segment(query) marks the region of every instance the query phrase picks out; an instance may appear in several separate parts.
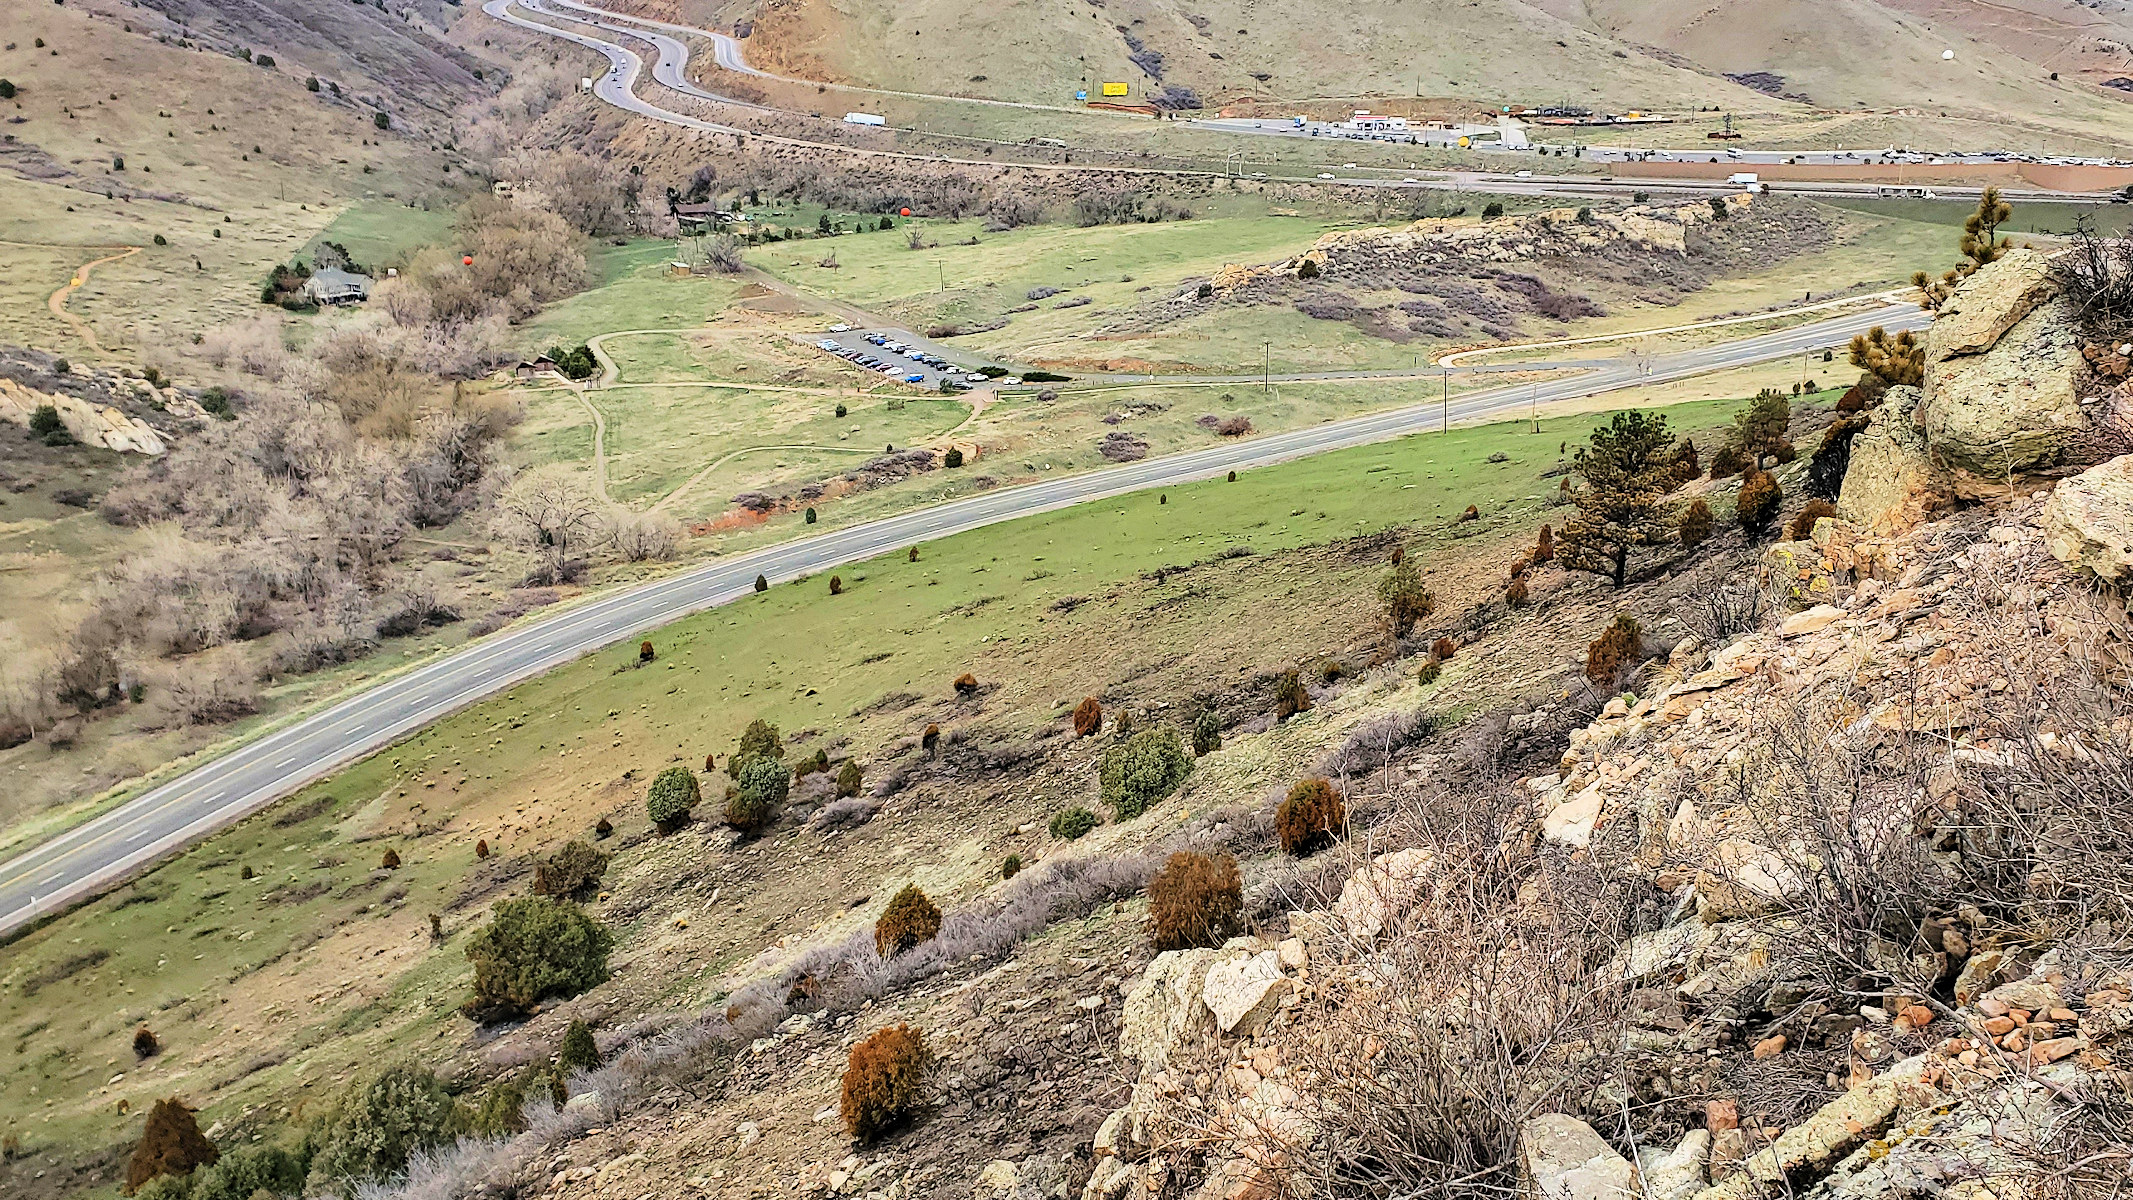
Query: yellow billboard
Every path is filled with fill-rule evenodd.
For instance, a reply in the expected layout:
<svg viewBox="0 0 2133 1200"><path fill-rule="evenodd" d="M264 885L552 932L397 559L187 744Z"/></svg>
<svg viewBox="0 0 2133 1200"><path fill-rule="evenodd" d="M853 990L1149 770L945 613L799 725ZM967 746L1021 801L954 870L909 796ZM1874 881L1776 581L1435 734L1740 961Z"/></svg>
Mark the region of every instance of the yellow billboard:
<svg viewBox="0 0 2133 1200"><path fill-rule="evenodd" d="M1101 94L1107 97L1128 95L1130 90L1129 84L1124 82L1103 82L1101 88Z"/></svg>

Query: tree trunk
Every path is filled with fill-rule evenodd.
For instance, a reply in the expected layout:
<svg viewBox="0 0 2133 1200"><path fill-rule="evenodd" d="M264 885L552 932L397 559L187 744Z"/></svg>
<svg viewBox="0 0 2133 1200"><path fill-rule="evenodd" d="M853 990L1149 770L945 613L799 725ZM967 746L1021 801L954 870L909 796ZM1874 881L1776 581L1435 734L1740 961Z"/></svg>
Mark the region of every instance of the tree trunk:
<svg viewBox="0 0 2133 1200"><path fill-rule="evenodd" d="M1614 548L1612 580L1614 587L1619 588L1624 585L1626 574L1627 546L1619 545Z"/></svg>

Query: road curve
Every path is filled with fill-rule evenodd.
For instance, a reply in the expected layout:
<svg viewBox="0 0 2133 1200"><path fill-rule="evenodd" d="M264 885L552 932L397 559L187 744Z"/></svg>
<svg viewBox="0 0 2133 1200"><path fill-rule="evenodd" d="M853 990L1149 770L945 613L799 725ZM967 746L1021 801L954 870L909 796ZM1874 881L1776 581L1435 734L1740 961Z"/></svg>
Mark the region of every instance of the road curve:
<svg viewBox="0 0 2133 1200"><path fill-rule="evenodd" d="M655 582L603 595L491 636L400 676L390 678L145 793L0 865L0 934L76 903L159 858L469 703L597 649L698 611L750 595L757 573L779 582L980 527L1143 489L1176 484L1435 429L1444 414L1437 403L1373 413L1082 474L995 490L716 561ZM1914 305L1893 306L1651 359L1649 374L1628 363L1611 364L1584 376L1488 389L1454 398L1449 417L1465 422L1641 383L1654 384L1836 345L1873 325L1918 329L1926 319Z"/></svg>

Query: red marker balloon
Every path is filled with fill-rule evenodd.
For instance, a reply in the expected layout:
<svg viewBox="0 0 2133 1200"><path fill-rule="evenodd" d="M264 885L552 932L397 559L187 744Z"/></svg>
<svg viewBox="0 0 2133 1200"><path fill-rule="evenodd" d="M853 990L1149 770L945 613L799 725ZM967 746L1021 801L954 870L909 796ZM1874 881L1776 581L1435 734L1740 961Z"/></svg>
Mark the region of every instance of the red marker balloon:
<svg viewBox="0 0 2133 1200"><path fill-rule="evenodd" d="M912 209L905 207L900 209L899 215L906 217L910 217L912 214Z"/></svg>
<svg viewBox="0 0 2133 1200"><path fill-rule="evenodd" d="M468 255L469 256L463 256L462 263L466 266L470 266L474 260L472 256Z"/></svg>

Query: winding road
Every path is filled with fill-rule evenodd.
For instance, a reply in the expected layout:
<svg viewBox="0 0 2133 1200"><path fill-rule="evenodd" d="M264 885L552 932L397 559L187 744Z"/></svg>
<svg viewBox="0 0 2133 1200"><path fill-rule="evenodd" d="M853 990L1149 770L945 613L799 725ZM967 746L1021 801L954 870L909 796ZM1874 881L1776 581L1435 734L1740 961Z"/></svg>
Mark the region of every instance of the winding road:
<svg viewBox="0 0 2133 1200"><path fill-rule="evenodd" d="M0 934L70 906L156 860L465 705L600 648L687 615L750 595L757 573L779 582L973 529L1143 489L1187 483L1261 466L1432 430L1443 420L1472 421L1643 383L1654 384L1785 357L1841 343L1870 326L1920 329L1927 321L1915 305L1898 304L1633 363L1614 360L1585 375L1469 392L1450 401L1382 411L1101 470L999 489L712 562L648 584L602 595L498 633L349 697L224 755L0 865Z"/></svg>

